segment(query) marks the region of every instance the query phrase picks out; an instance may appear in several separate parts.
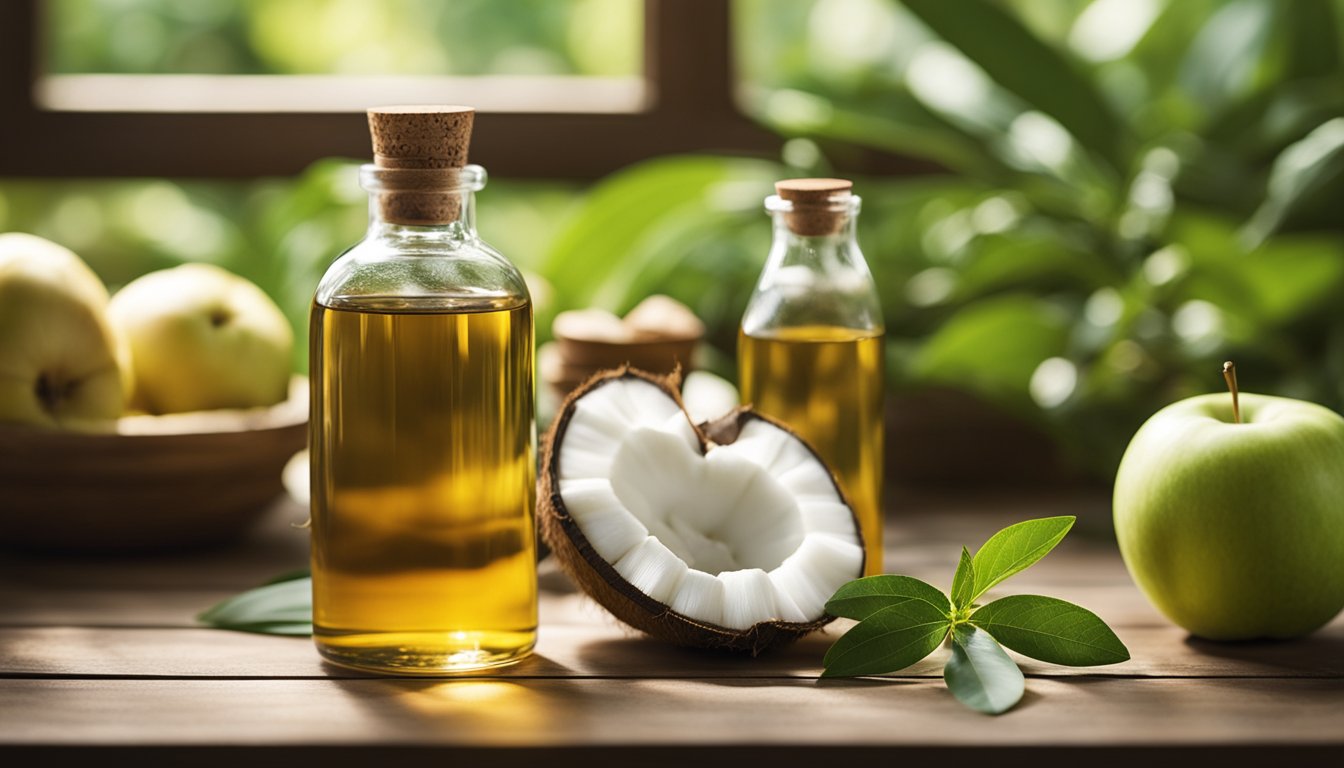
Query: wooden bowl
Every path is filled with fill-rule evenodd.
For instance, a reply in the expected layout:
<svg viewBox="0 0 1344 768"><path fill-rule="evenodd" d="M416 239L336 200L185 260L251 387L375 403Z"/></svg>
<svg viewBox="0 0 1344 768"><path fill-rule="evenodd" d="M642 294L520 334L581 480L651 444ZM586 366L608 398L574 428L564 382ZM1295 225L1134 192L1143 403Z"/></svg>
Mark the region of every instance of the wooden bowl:
<svg viewBox="0 0 1344 768"><path fill-rule="evenodd" d="M575 339L556 336L555 340L567 367L593 372L618 367L625 364L653 373L664 374L672 372L679 364L684 371L690 368L692 355L700 337L662 339L619 343L606 341Z"/></svg>
<svg viewBox="0 0 1344 768"><path fill-rule="evenodd" d="M306 379L295 377L288 400L270 408L210 411L159 416L126 416L117 422L115 432L93 434L44 430L0 424L0 546L13 549L74 552L130 552L216 544L241 536L282 491L281 472L287 461L307 444L308 392Z"/></svg>

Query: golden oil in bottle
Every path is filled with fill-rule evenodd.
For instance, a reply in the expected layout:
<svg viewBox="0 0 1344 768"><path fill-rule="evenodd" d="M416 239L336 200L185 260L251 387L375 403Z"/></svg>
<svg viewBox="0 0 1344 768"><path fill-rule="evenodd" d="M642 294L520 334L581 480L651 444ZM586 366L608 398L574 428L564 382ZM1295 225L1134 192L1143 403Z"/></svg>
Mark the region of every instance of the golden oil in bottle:
<svg viewBox="0 0 1344 768"><path fill-rule="evenodd" d="M776 183L777 194L767 198L764 205L773 218L773 238L769 256L744 313L738 337L738 361L742 400L762 413L785 422L815 448L837 478L858 517L865 548L865 574L881 574L883 557L884 323L874 281L856 239L856 221L861 202L849 181L840 179L792 179Z"/></svg>
<svg viewBox="0 0 1344 768"><path fill-rule="evenodd" d="M316 289L310 323L313 638L323 658L338 664L396 674L444 674L511 663L529 654L536 640L534 349L532 308L527 287L518 268L477 236L473 193L485 187L485 169L465 164L474 111L466 107L405 106L369 110L375 162L360 168L361 183L370 193L370 225L366 237L332 262Z"/></svg>
<svg viewBox="0 0 1344 768"><path fill-rule="evenodd" d="M537 618L533 509L535 464L532 404L532 313L528 303L472 308L468 311L388 311L374 307L314 307L311 319L315 388L312 462L321 483L313 488L314 632L324 656L353 666L429 672L504 664L529 651L535 642Z"/></svg>
<svg viewBox="0 0 1344 768"><path fill-rule="evenodd" d="M760 412L784 421L816 449L838 478L857 515L864 536L867 574L881 573L882 537L881 493L883 469L883 334L830 326L801 326L776 329L761 337L741 332L738 342L742 398Z"/></svg>

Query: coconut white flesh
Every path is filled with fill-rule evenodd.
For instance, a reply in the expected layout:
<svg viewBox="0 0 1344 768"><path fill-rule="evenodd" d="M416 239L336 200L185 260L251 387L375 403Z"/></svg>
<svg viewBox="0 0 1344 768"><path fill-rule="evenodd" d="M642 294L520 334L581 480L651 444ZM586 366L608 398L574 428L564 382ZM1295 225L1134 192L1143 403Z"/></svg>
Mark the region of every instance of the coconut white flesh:
<svg viewBox="0 0 1344 768"><path fill-rule="evenodd" d="M688 570L687 565L654 537L649 536L614 564L615 569L632 585L658 602L668 603Z"/></svg>
<svg viewBox="0 0 1344 768"><path fill-rule="evenodd" d="M837 501L812 501L804 500L799 504L804 527L810 535L830 536L858 547L861 542L854 527L852 513L848 507Z"/></svg>
<svg viewBox="0 0 1344 768"><path fill-rule="evenodd" d="M710 421L734 409L739 402L739 393L735 386L726 380L707 371L694 371L687 375L682 388L682 401L692 422L697 424Z"/></svg>
<svg viewBox="0 0 1344 768"><path fill-rule="evenodd" d="M775 589L767 573L760 569L748 569L720 573L717 578L724 584L724 600L722 626L732 629L743 630L749 628L755 624L782 618L776 608Z"/></svg>
<svg viewBox="0 0 1344 768"><path fill-rule="evenodd" d="M815 533L807 535L797 550L769 575L776 589L790 596L801 613L808 616L817 616L823 614L825 604L841 585L856 577L855 573L862 568L863 550L858 544L843 541L826 534Z"/></svg>
<svg viewBox="0 0 1344 768"><path fill-rule="evenodd" d="M710 446L705 453L686 415L666 392L647 382L628 378L609 380L578 399L558 449L559 492L568 511L597 553L638 590L691 619L740 631L765 621L810 622L823 616L825 601L843 584L861 575L862 554L858 529L824 465L793 435L762 420L749 420L734 444Z"/></svg>
<svg viewBox="0 0 1344 768"><path fill-rule="evenodd" d="M560 491L569 512L574 518L594 549L606 562L615 563L648 538L648 529L622 507L609 482L602 479L591 478L561 482Z"/></svg>
<svg viewBox="0 0 1344 768"><path fill-rule="evenodd" d="M725 584L720 579L701 570L688 569L672 599L670 606L674 611L710 624L722 625L725 594Z"/></svg>
<svg viewBox="0 0 1344 768"><path fill-rule="evenodd" d="M752 420L743 427L736 441L729 445L719 446L720 449L754 462L766 469L773 478L780 478L804 464L821 468L814 455L794 436L762 420Z"/></svg>
<svg viewBox="0 0 1344 768"><path fill-rule="evenodd" d="M831 501L837 498L834 481L821 464L812 462L804 462L778 476L777 479L783 487L801 501Z"/></svg>
<svg viewBox="0 0 1344 768"><path fill-rule="evenodd" d="M612 476L611 461L621 444L625 433L634 425L647 424L679 437L693 450L698 449L698 441L693 428L676 404L659 389L645 382L631 382L630 386L607 385L597 388L577 402L575 413L568 424L561 458L561 479L576 478L608 478Z"/></svg>

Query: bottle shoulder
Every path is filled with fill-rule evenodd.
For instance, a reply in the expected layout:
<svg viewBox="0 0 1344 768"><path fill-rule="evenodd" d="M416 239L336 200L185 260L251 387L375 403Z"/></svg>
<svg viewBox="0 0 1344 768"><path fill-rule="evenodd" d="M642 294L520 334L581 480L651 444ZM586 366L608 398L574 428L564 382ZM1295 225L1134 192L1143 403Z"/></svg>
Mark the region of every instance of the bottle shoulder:
<svg viewBox="0 0 1344 768"><path fill-rule="evenodd" d="M876 283L857 244L852 241L833 245L827 250L804 251L795 244L787 246L777 242L766 262L746 307L741 326L743 332L750 334L768 334L791 328L832 328L864 335L879 335L884 332L884 323Z"/></svg>
<svg viewBox="0 0 1344 768"><path fill-rule="evenodd" d="M371 309L431 311L445 309L468 311L512 308L530 303L530 294L521 272L497 250L478 238L424 238L402 239L366 238L345 251L328 267L315 292L315 302L330 307L350 306Z"/></svg>

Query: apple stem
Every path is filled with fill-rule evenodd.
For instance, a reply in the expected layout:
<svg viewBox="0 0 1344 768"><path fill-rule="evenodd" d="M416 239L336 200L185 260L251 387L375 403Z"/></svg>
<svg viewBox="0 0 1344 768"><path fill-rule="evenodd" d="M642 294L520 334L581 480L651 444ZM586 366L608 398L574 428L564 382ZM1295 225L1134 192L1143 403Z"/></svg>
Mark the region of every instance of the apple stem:
<svg viewBox="0 0 1344 768"><path fill-rule="evenodd" d="M1239 406L1239 395L1237 382L1235 364L1231 361L1226 361L1223 365L1223 376L1232 396L1232 403L1234 422L1240 424L1241 422Z"/></svg>

